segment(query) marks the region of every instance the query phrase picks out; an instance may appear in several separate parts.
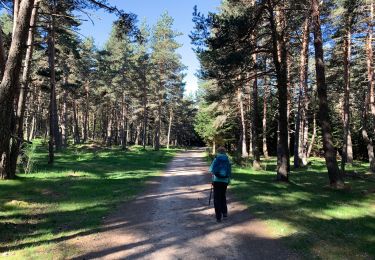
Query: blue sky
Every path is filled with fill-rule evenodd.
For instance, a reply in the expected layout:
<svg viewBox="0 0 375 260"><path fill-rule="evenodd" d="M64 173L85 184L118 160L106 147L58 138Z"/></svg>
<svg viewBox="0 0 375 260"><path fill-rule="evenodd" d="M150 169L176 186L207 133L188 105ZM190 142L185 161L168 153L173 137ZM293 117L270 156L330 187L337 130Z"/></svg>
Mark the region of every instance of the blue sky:
<svg viewBox="0 0 375 260"><path fill-rule="evenodd" d="M174 29L184 34L176 39L183 45L178 51L182 57L182 61L188 68L187 75L185 79L186 83L186 93L191 93L197 89L197 79L194 75L199 67L199 63L194 53L191 48L190 40L188 36L193 27L192 16L194 4L198 6L198 10L203 13L215 12L221 1L219 0L109 0L110 3L125 11L135 13L138 17L138 21L142 21L145 17L151 28L163 12L166 11L174 18ZM85 36L93 36L98 47L102 47L108 38L111 28L112 23L116 18L115 16L102 11L91 12L95 24L93 26L90 21L84 22L81 27L80 33ZM88 17L82 16L83 20Z"/></svg>

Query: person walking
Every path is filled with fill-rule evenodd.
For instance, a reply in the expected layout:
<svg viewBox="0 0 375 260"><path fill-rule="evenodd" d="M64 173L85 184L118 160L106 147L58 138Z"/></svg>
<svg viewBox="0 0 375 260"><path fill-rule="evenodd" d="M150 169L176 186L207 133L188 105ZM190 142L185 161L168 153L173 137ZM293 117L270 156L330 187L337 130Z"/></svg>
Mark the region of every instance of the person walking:
<svg viewBox="0 0 375 260"><path fill-rule="evenodd" d="M214 205L216 218L217 222L221 222L222 218L226 218L228 214L227 204L226 197L226 193L227 187L230 182L231 174L231 164L228 157L226 153L226 150L223 146L217 149L217 154L210 167L209 171L212 175L212 182L214 193Z"/></svg>

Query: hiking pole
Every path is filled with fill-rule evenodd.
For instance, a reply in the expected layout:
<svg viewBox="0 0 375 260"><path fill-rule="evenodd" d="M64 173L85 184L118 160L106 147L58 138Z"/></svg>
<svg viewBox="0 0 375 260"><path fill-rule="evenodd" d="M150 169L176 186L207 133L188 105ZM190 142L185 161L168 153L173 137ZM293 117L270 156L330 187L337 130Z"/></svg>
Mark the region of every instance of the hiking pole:
<svg viewBox="0 0 375 260"><path fill-rule="evenodd" d="M212 199L213 188L213 184L211 184L211 187L209 200L209 204L210 206L211 197Z"/></svg>

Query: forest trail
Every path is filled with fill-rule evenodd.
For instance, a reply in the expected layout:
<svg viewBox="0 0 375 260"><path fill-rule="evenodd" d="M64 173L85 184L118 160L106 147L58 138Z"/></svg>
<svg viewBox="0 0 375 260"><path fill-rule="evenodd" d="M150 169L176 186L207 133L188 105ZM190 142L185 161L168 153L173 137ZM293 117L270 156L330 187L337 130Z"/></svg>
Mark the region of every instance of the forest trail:
<svg viewBox="0 0 375 260"><path fill-rule="evenodd" d="M120 206L116 212L106 218L101 229L98 233L78 238L68 242L72 246L77 247L80 254L73 259L195 259L298 259L299 257L283 246L280 241L267 230L265 223L252 217L244 205L234 200L229 189L228 196L228 219L217 224L214 216L213 201L208 207L208 200L210 192L210 177L207 173L208 166L204 158L204 152L200 150L192 150L178 154L168 166L164 174L148 183L148 188L142 195L130 202Z"/></svg>

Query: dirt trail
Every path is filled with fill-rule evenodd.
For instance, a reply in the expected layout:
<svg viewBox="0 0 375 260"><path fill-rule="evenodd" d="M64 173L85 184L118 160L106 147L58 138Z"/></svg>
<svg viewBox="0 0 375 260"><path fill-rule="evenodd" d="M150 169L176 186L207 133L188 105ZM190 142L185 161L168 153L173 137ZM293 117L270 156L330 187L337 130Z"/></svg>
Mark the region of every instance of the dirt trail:
<svg viewBox="0 0 375 260"><path fill-rule="evenodd" d="M228 219L220 223L216 223L213 207L208 205L208 199L210 191L208 168L207 164L204 160L204 152L197 150L192 150L180 154L174 158L163 175L149 183L149 187L143 195L121 207L113 214L108 217L99 233L80 238L74 241L74 246L78 246L83 253L74 259L198 259L296 259L300 258L284 247L277 238L271 236L263 222L253 218L243 205L233 200L228 191Z"/></svg>

